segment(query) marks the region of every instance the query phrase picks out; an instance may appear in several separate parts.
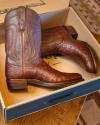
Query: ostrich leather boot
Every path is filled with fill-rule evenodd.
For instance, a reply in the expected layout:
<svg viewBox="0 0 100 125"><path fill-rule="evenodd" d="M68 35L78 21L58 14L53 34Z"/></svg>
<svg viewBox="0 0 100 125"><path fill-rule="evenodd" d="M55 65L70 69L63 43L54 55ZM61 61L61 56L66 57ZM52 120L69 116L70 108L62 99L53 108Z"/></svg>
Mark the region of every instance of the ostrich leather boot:
<svg viewBox="0 0 100 125"><path fill-rule="evenodd" d="M73 39L71 35L66 31L66 27L64 26L56 26L58 27L54 27L49 29L44 30L42 34L42 51L41 49L42 53L42 56L47 56L53 54L61 54L66 56L67 57L68 57L76 62L81 66L88 72L92 73L96 73L96 60L94 54L95 56L94 52L95 53L89 45L89 44L83 41L81 41Z"/></svg>
<svg viewBox="0 0 100 125"><path fill-rule="evenodd" d="M73 84L75 84L75 82L81 81L83 80L81 75L77 73L66 73L58 71L50 67L41 57L41 27L40 18L38 14L34 11L30 9L22 7L19 7L19 8L9 11L5 18L5 31L6 41L5 46L6 44L6 75L8 87L11 90L17 90L26 89L27 87L27 83L29 83L33 85L36 85L48 87L57 87L59 88Z"/></svg>

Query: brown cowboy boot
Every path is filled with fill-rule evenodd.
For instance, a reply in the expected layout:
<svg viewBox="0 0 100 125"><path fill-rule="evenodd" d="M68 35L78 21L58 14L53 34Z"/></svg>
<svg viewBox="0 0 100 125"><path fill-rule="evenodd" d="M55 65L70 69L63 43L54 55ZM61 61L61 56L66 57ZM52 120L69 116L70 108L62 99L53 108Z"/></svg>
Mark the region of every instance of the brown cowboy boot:
<svg viewBox="0 0 100 125"><path fill-rule="evenodd" d="M42 47L42 56L47 56L53 54L59 54L59 53L64 55L72 59L78 63L84 68L85 68L87 72L94 73L96 73L97 69L96 68L96 62L93 50L91 48L88 43L81 41L73 39L71 35L67 32L66 31L66 27L64 26L56 26L58 27L54 27L49 29L44 30L42 34L42 42L43 40Z"/></svg>
<svg viewBox="0 0 100 125"><path fill-rule="evenodd" d="M62 87L70 85L78 81L82 81L83 80L81 75L77 73L66 73L60 72L52 68L45 62L43 60L41 57L41 50L40 52L41 44L41 31L40 18L38 14L34 11L30 9L22 7L17 8L9 12L6 16L5 20L6 36L6 73L7 81L9 89L14 90L18 90L27 88L27 83L30 83L34 85L36 84L37 85L49 87Z"/></svg>

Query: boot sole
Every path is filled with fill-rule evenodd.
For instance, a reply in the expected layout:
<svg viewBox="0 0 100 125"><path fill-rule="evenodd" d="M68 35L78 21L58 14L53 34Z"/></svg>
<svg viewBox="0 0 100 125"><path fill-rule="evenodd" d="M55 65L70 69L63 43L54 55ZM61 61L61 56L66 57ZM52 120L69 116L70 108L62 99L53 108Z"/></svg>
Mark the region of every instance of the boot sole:
<svg viewBox="0 0 100 125"><path fill-rule="evenodd" d="M67 82L53 83L43 82L39 80L33 79L29 79L28 82L29 85L35 86L39 86L44 87L58 89L56 88L61 88L69 86L76 84L76 83L84 80L85 79L81 79L73 81L69 81L69 83L67 80Z"/></svg>
<svg viewBox="0 0 100 125"><path fill-rule="evenodd" d="M27 88L27 84L34 86L38 86L42 87L53 88L54 89L61 88L69 86L76 84L76 83L84 80L85 79L80 79L73 81L66 82L54 83L43 82L39 80L33 79L10 79L9 81L8 88L9 90L14 91L27 90L28 86Z"/></svg>

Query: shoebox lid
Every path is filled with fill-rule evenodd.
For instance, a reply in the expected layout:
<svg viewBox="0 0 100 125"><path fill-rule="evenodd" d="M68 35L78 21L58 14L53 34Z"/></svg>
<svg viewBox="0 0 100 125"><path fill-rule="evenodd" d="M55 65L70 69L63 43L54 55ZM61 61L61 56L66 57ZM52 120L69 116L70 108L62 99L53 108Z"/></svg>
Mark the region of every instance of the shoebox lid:
<svg viewBox="0 0 100 125"><path fill-rule="evenodd" d="M40 14L48 12L55 11L61 9L59 10L67 8L69 5L69 0L66 0L66 5L63 0L9 0L9 3L8 0L0 0L0 22L3 22L4 20L5 14L10 10L20 6L26 6L30 8L35 10L36 11Z"/></svg>

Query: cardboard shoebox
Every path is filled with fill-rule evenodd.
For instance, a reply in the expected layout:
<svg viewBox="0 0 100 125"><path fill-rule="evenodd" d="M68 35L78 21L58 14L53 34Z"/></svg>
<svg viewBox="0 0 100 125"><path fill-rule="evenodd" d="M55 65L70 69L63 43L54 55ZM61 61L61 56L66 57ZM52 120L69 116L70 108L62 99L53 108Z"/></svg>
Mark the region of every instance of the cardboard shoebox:
<svg viewBox="0 0 100 125"><path fill-rule="evenodd" d="M52 57L48 59L45 59L52 67L60 71L67 72L77 72L81 74L85 80L86 81L79 82L73 85L60 89L53 90L44 87L28 86L28 91L14 92L10 92L7 87L5 73L5 45L4 40L3 42L1 38L0 45L0 106L0 110L3 115L5 121L7 121L21 117L25 115L29 115L31 113L41 110L45 109L54 105L80 97L93 92L100 89L100 68L98 65L98 70L97 74L94 74L88 73L77 64L75 62L68 59L62 56L60 57L55 57L57 58ZM8 0L1 0L0 3L0 23L3 23L6 12L10 10L19 6L27 6L39 13L41 18L42 28L47 28L60 25L71 25L75 28L78 33L78 39L85 41L89 44L93 47L98 57L98 64L100 60L100 46L96 40L73 9L73 8L69 7L69 0L67 0L66 4L64 3L60 0L42 0L44 1L38 0L10 0L8 4Z"/></svg>

